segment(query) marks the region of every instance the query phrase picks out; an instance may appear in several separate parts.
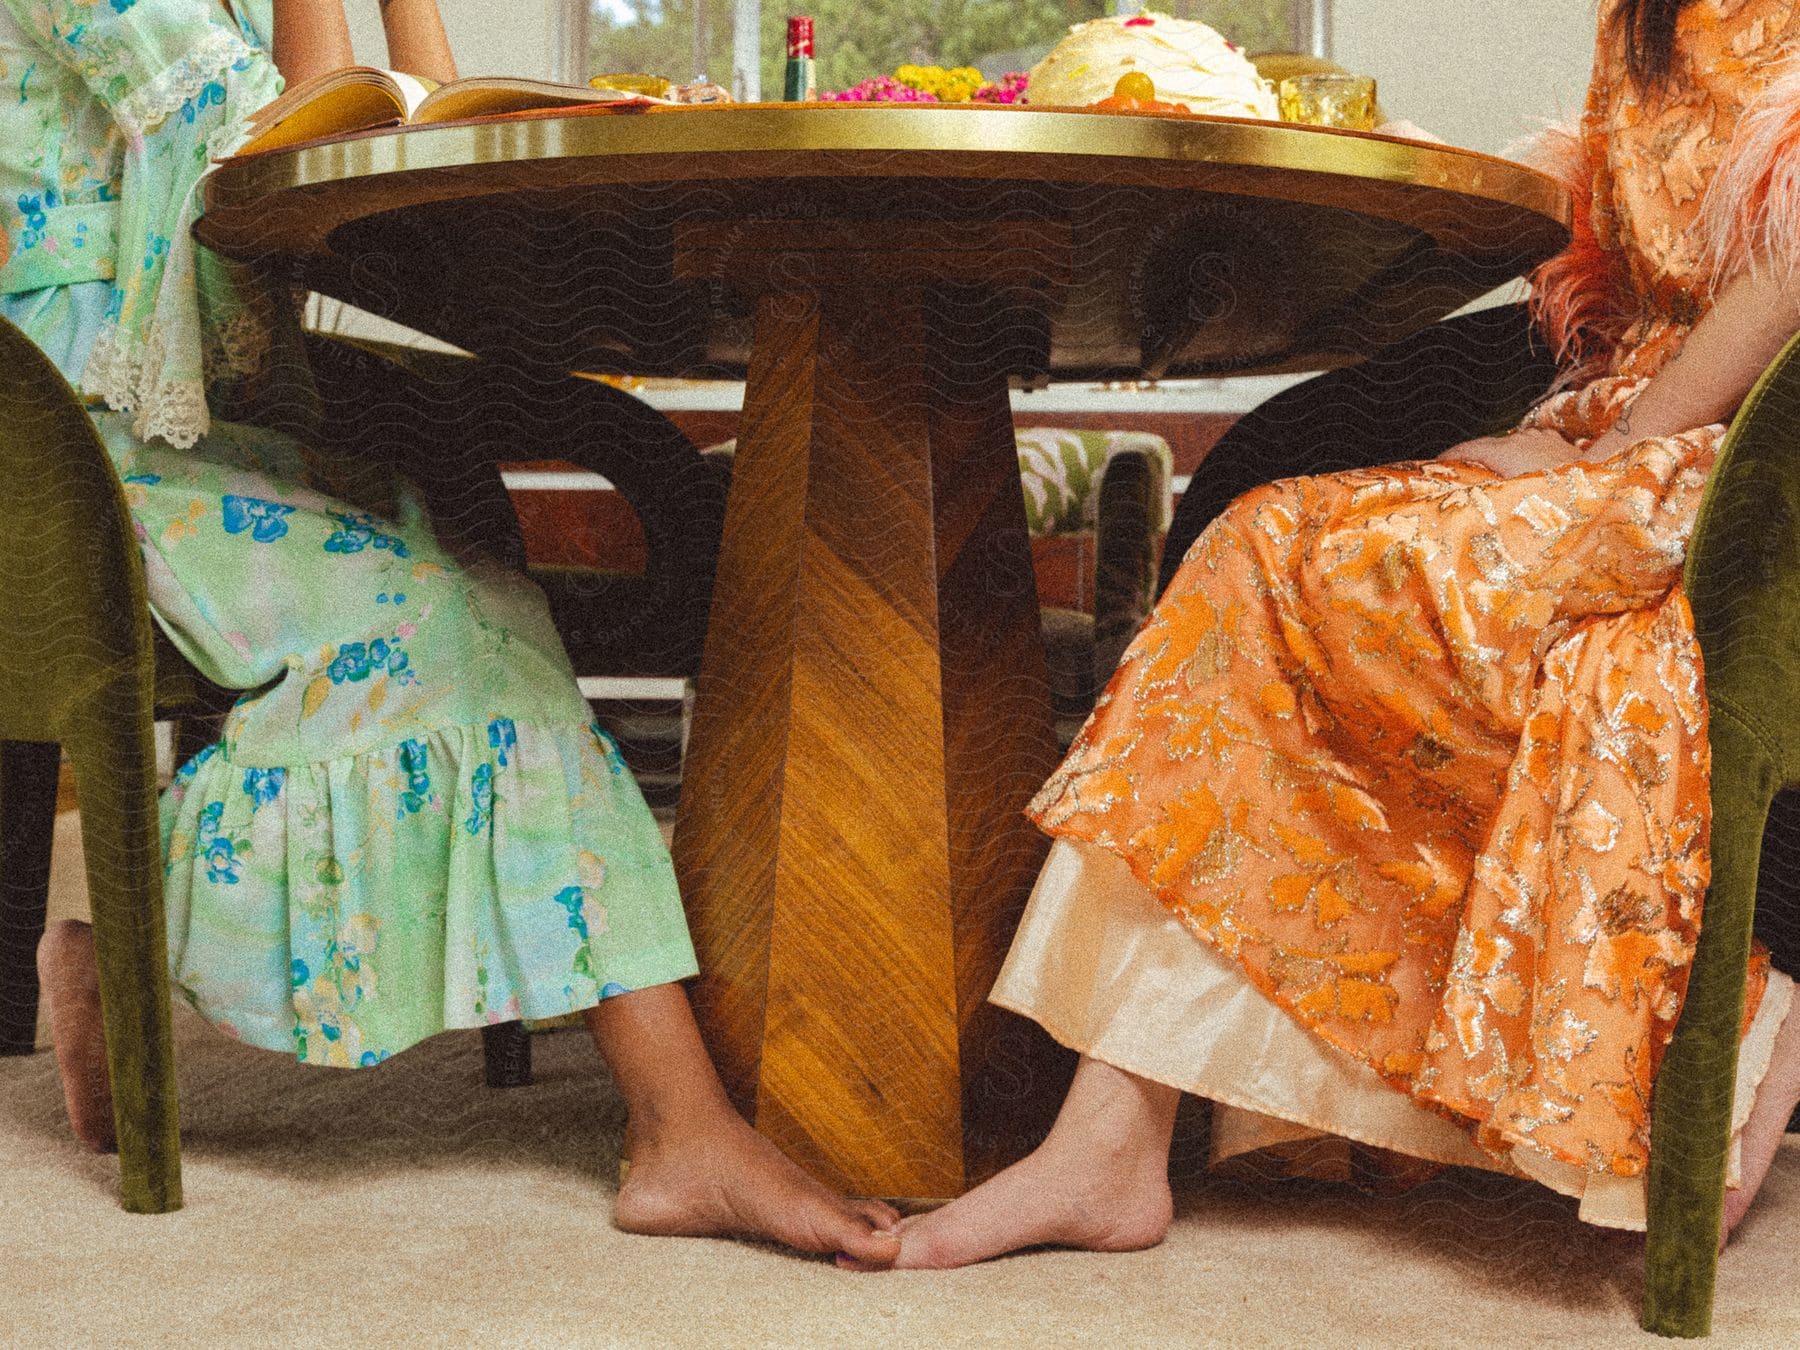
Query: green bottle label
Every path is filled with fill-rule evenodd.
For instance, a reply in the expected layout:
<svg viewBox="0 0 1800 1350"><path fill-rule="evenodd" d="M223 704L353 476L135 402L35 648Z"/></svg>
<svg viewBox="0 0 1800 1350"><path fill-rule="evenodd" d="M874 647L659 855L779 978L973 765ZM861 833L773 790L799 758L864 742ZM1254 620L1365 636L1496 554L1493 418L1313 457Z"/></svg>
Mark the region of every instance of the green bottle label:
<svg viewBox="0 0 1800 1350"><path fill-rule="evenodd" d="M816 94L814 58L808 57L790 57L786 64L784 91L784 100L791 102L812 101Z"/></svg>

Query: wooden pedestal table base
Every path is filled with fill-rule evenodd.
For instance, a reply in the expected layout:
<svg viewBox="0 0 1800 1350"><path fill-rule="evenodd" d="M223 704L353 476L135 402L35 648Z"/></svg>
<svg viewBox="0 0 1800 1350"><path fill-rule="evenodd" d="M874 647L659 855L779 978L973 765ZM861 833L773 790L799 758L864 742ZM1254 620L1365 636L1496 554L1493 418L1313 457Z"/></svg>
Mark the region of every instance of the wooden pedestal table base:
<svg viewBox="0 0 1800 1350"><path fill-rule="evenodd" d="M756 300L754 352L673 850L703 971L694 1001L725 1083L756 1126L824 1181L851 1192L900 1198L954 1197L1033 1142L1059 1100L1067 1068L1035 1027L985 1002L1045 850L1020 811L1055 766L1055 745L1006 378L1008 339L972 305L947 318L944 287L1058 287L1068 274L1068 231L1048 225L908 226L818 223L688 228L677 232L677 275L720 280Z"/></svg>

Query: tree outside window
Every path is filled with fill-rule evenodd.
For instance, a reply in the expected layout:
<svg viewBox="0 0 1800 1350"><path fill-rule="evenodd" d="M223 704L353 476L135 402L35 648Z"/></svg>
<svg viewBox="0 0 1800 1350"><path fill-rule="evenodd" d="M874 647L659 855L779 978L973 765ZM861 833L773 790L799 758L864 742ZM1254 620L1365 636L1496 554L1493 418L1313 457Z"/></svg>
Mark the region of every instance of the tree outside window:
<svg viewBox="0 0 1800 1350"><path fill-rule="evenodd" d="M739 98L782 89L786 22L789 13L807 13L816 20L818 88L842 89L905 64L977 67L989 79L1034 65L1073 24L1110 13L1148 8L1208 23L1248 51L1322 51L1326 0L1154 0L1149 5L1115 0L564 0L578 29L572 48L583 67L566 73L578 81L601 71L658 74L681 82L701 74L732 88Z"/></svg>

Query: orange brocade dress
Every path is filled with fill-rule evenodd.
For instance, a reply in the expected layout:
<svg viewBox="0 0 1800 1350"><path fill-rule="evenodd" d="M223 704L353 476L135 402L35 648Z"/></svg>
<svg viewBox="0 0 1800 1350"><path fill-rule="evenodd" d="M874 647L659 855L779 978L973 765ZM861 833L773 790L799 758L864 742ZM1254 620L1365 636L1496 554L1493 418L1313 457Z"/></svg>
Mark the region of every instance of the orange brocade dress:
<svg viewBox="0 0 1800 1350"><path fill-rule="evenodd" d="M1506 478L1473 463L1417 462L1275 483L1244 495L1200 537L1030 815L1058 840L994 995L1085 1053L1237 1107L1429 1159L1523 1172L1582 1199L1584 1219L1641 1227L1652 1083L1681 1007L1708 880L1709 757L1702 659L1679 573L1721 426L1632 443L1613 459ZM1738 266L1780 204L1751 199L1792 171L1800 85L1782 63L1800 42L1800 7L1791 0L1698 0L1681 14L1671 87L1659 100L1638 95L1610 29L1608 0L1584 123L1567 147L1581 211L1574 248L1536 278L1539 303L1597 358L1588 383L1550 398L1525 420L1582 446L1611 426L1707 309L1716 268ZM1739 1082L1740 1128L1793 988L1757 950ZM1743 199L1707 200L1715 176Z"/></svg>

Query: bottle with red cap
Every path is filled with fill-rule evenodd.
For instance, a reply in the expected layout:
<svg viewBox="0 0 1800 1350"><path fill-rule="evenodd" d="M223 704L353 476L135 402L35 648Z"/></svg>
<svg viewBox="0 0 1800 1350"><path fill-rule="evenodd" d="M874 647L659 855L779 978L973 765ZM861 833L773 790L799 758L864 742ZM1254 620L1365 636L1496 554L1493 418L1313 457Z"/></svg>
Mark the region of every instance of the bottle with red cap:
<svg viewBox="0 0 1800 1350"><path fill-rule="evenodd" d="M808 16L789 16L787 32L787 59L785 73L784 100L791 102L812 101L816 96L816 81L814 51L814 20Z"/></svg>

